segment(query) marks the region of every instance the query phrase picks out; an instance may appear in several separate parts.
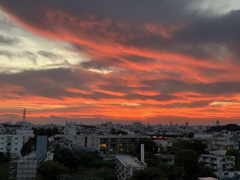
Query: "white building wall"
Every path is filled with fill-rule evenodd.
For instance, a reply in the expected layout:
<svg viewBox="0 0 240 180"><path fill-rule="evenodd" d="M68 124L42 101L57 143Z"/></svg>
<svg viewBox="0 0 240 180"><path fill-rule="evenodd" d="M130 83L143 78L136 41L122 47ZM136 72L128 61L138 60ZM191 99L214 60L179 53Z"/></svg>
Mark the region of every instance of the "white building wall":
<svg viewBox="0 0 240 180"><path fill-rule="evenodd" d="M18 135L4 134L0 134L0 152L6 153L8 152L12 154L16 154L17 156L21 157L21 150L24 143L24 136L22 135Z"/></svg>

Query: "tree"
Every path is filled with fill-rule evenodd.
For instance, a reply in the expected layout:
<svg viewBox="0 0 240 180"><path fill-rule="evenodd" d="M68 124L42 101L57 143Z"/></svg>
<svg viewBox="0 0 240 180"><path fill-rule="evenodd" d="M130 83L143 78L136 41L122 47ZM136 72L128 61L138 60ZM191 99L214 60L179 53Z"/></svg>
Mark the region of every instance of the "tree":
<svg viewBox="0 0 240 180"><path fill-rule="evenodd" d="M181 149L183 150L179 150L177 154L176 154L174 159L175 163L175 165L179 167L183 167L186 172L186 179L196 178L195 177L196 175L199 171L200 166L199 165L198 158L198 154L194 151L190 149Z"/></svg>
<svg viewBox="0 0 240 180"><path fill-rule="evenodd" d="M62 164L70 169L77 169L79 161L79 158L77 154L73 151L67 148L57 148L59 149L55 149L54 154L54 160L59 162L62 163Z"/></svg>
<svg viewBox="0 0 240 180"><path fill-rule="evenodd" d="M105 180L99 177L91 177L87 179L90 180Z"/></svg>
<svg viewBox="0 0 240 180"><path fill-rule="evenodd" d="M36 145L36 139L31 137L27 142L23 144L21 151L22 156L25 156L31 153L33 149Z"/></svg>
<svg viewBox="0 0 240 180"><path fill-rule="evenodd" d="M155 167L161 162L163 161L157 156L153 153L146 151L144 154L144 158L146 163L148 167ZM138 154L137 157L138 159L142 158L141 157L140 158L141 154Z"/></svg>
<svg viewBox="0 0 240 180"><path fill-rule="evenodd" d="M240 155L239 150L228 150L226 153L226 155L233 156L235 156L235 166L237 170L240 170Z"/></svg>
<svg viewBox="0 0 240 180"><path fill-rule="evenodd" d="M69 169L63 165L56 161L50 160L48 161L47 161L43 163L42 164L38 169L38 175L42 176L44 180L58 180L57 177L62 174L67 174L69 171Z"/></svg>
<svg viewBox="0 0 240 180"><path fill-rule="evenodd" d="M158 151L158 147L155 142L148 138L143 138L137 143L136 150L136 154L140 153L141 149L141 144L144 144L144 151L147 152L157 153Z"/></svg>
<svg viewBox="0 0 240 180"><path fill-rule="evenodd" d="M167 180L167 178L165 176L164 172L163 172L157 168L153 167L149 167L147 168L135 171L133 175L131 176L129 180Z"/></svg>
<svg viewBox="0 0 240 180"><path fill-rule="evenodd" d="M57 179L60 180L70 180L74 179L70 176L66 174L62 174L58 176Z"/></svg>
<svg viewBox="0 0 240 180"><path fill-rule="evenodd" d="M49 137L53 135L52 130L53 129L49 128L47 129L46 130L48 138Z"/></svg>
<svg viewBox="0 0 240 180"><path fill-rule="evenodd" d="M197 177L212 177L217 178L217 177L214 172L215 171L207 167L204 167L204 165L200 163L200 167L199 171L197 175Z"/></svg>
<svg viewBox="0 0 240 180"><path fill-rule="evenodd" d="M55 134L59 134L58 128L56 127L55 126L52 130L52 134L55 135Z"/></svg>
<svg viewBox="0 0 240 180"><path fill-rule="evenodd" d="M191 149L197 153L199 157L201 154L205 154L209 153L205 150L207 147L207 145L202 143L203 142L199 140L185 141L186 140L178 142L173 143L171 147L169 147L169 150L171 154L176 154L179 150L184 149Z"/></svg>

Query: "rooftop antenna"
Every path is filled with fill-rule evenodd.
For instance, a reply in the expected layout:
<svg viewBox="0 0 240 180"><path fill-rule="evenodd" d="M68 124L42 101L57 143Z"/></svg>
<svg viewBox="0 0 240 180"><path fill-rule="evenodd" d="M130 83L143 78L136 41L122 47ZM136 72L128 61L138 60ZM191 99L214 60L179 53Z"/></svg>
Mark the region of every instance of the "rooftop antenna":
<svg viewBox="0 0 240 180"><path fill-rule="evenodd" d="M26 109L23 109L23 117L22 122L26 122Z"/></svg>

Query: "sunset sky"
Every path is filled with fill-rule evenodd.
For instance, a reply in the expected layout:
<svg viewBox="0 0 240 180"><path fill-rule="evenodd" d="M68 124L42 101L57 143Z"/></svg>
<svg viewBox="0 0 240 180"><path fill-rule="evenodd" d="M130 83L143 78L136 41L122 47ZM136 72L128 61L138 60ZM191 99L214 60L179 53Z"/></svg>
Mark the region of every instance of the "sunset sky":
<svg viewBox="0 0 240 180"><path fill-rule="evenodd" d="M134 121L140 121L152 124L169 124L169 122L183 124L187 121L191 124L215 124L216 120L220 120L221 124L234 123L240 123L240 0L93 0L0 0L0 122L10 121L15 122L21 120L23 108L27 108L27 120L33 123L63 123L67 120L87 124L104 123L108 121L128 124Z"/></svg>

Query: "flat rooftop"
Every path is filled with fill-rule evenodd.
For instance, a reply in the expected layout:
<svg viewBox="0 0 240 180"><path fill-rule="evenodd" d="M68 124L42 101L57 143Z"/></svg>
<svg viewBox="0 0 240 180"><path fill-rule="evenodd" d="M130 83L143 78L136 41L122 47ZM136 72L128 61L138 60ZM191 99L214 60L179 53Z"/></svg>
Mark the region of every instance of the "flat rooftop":
<svg viewBox="0 0 240 180"><path fill-rule="evenodd" d="M132 157L133 156L123 155L119 155L121 156L116 156L117 160L118 160L125 166L129 166L140 167L144 167L146 166L145 162L144 164L136 158Z"/></svg>
<svg viewBox="0 0 240 180"><path fill-rule="evenodd" d="M101 138L146 138L140 135L100 135L96 137Z"/></svg>
<svg viewBox="0 0 240 180"><path fill-rule="evenodd" d="M198 180L218 180L218 179L210 177L201 177L203 178L198 178Z"/></svg>

